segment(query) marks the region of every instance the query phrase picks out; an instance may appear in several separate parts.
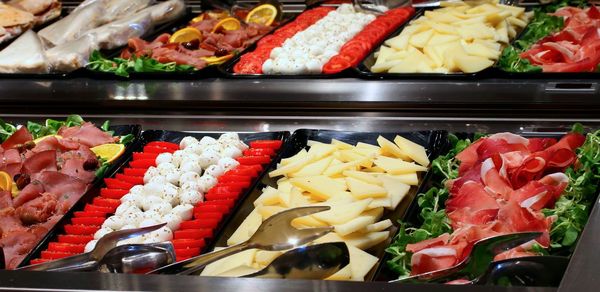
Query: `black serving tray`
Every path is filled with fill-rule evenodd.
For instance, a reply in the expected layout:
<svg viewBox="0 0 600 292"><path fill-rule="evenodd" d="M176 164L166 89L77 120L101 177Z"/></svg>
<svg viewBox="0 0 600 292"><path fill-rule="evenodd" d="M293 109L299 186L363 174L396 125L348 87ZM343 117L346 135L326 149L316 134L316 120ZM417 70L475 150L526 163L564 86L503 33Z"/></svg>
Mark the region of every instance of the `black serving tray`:
<svg viewBox="0 0 600 292"><path fill-rule="evenodd" d="M424 15L426 11L436 10L432 8L426 8L417 11L412 18L399 27L396 31L391 34L383 41L378 45L373 48L372 52L355 67L353 68L361 78L368 79L395 80L393 79L441 79L460 80L489 77L497 77L496 71L494 65L478 72L470 73L373 73L370 69L376 62L375 53L387 40L397 36L413 21Z"/></svg>
<svg viewBox="0 0 600 292"><path fill-rule="evenodd" d="M132 153L142 150L144 146L150 142L157 141L164 141L178 143L186 136L192 136L199 139L206 136L217 138L223 133L193 133L172 131L156 130L146 130L141 135L137 142L131 148L127 155L123 155L124 161L106 177L112 177L124 167L132 158ZM44 239L28 257L22 262L21 266L27 265L31 259L39 258L41 252L47 248L49 243L57 240L57 236L64 231L63 226L69 223L73 213L78 210L82 210L86 203L90 203L95 197L99 196L100 189L105 186L104 181L100 178L97 184L91 189L84 196L56 225L56 226ZM290 132L262 132L260 133L249 133L239 134L240 138L245 142L256 140L281 140L285 142ZM266 166L262 173L260 173L251 186L241 195L239 200L228 215L224 216L219 225L215 230L213 239L218 237L224 225L229 221L232 214L235 214L241 203L258 182L260 177L264 174L268 166ZM203 251L203 253L212 242L207 240L207 244ZM278 160L274 158L271 163Z"/></svg>
<svg viewBox="0 0 600 292"><path fill-rule="evenodd" d="M294 132L284 147L277 162L281 159L290 157L307 147L308 140L312 140L329 143L333 138L353 145L359 142L368 143L377 145L376 139L380 135L392 140L396 135L400 135L410 140L426 147L430 159L437 156L441 146L446 139L446 132L440 131L400 132L396 133L390 132L385 133L373 132L349 132L326 130L301 129ZM255 184L249 195L246 196L239 209L232 217L224 228L220 236L216 241L213 247L220 247L227 246L226 242L236 230L243 220L253 211L254 207L253 203L262 193L262 189L267 186L276 187L278 178L271 178L267 175L264 175L259 183ZM397 223L398 219L403 218L405 213L421 187L412 187L407 196L394 211L385 211L381 220L390 219L395 225L390 228L390 238L387 240L369 249L370 253L379 258L383 258L385 249L394 237L397 231ZM379 262L365 278L365 282L373 279L378 268ZM276 170L276 165L274 162L267 171ZM425 181L421 178L420 185Z"/></svg>
<svg viewBox="0 0 600 292"><path fill-rule="evenodd" d="M418 204L418 200L413 200L401 221L412 227L416 226L420 226L423 222L419 215L421 210ZM384 281L386 282L398 279L398 275L391 271L386 263L391 259L391 255L386 252L373 281ZM555 131L545 132L538 132L516 133L526 138L554 138L559 139L564 136L559 133L565 130L563 129L556 129ZM425 193L431 188L435 186L435 183L439 182L442 178L435 176L431 170L426 174L425 181L419 187L418 194ZM439 147L439 151L434 158L438 156L447 154L451 150L452 146L446 135L440 142ZM461 132L453 134L460 139L469 139L474 142L475 133L469 133ZM554 256L564 256L570 258L573 252L568 250L561 250L552 254Z"/></svg>
<svg viewBox="0 0 600 292"><path fill-rule="evenodd" d="M103 177L96 177L87 190L82 196L45 235L21 262L17 267L22 267L28 265L31 260L39 257L42 251L45 250L51 239L55 237L59 232L63 230L63 226L68 223L74 212L83 208L86 203L91 202L96 195L97 195L105 177L111 177L115 175L119 169L129 161L133 152L139 147L141 130L141 126L137 125L118 125L116 126L111 126L109 130L114 131L114 136L123 136L129 134L134 135L134 140L127 145L123 154L116 160L115 160L106 171Z"/></svg>

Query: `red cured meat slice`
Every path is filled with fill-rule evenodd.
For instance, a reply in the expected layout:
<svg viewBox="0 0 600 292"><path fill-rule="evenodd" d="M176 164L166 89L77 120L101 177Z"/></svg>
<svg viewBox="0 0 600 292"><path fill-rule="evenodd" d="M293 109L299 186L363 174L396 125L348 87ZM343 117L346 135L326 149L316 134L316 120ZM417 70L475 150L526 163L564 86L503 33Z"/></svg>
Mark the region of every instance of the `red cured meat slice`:
<svg viewBox="0 0 600 292"><path fill-rule="evenodd" d="M75 126L67 128L63 127L58 131L58 135L62 136L63 138L78 142L82 144L91 148L99 145L116 142L115 137L113 137L108 133L103 131L98 128L92 123L87 122L79 126Z"/></svg>
<svg viewBox="0 0 600 292"><path fill-rule="evenodd" d="M470 145L462 151L455 156L460 162L459 173L460 177L467 170L474 166L478 160L478 156L477 151L478 147L480 146L484 139L480 139Z"/></svg>
<svg viewBox="0 0 600 292"><path fill-rule="evenodd" d="M33 181L33 182L24 187L19 193L19 195L15 198L13 203L15 207L18 207L35 198L39 196L44 192L44 188L42 184L36 181Z"/></svg>
<svg viewBox="0 0 600 292"><path fill-rule="evenodd" d="M58 139L55 137L48 137L36 144L36 146L31 151L36 153L48 150L58 150L62 152L70 150L75 150L79 148L80 144L74 141L69 140L65 139Z"/></svg>
<svg viewBox="0 0 600 292"><path fill-rule="evenodd" d="M494 139L488 138L484 139L480 146L477 148L478 160L479 161L485 160L495 154L502 153L517 151L527 151L527 145L519 143L515 143L511 144L507 140L503 139Z"/></svg>
<svg viewBox="0 0 600 292"><path fill-rule="evenodd" d="M49 193L45 193L40 196L34 199L29 201L16 209L14 214L26 225L30 225L45 222L53 215L55 214L58 202L55 195Z"/></svg>
<svg viewBox="0 0 600 292"><path fill-rule="evenodd" d="M446 209L448 213L464 207L471 207L473 211L476 211L484 209L495 209L499 208L498 202L486 192L483 185L477 182L468 181L462 186L457 194L451 194L449 199L446 202Z"/></svg>
<svg viewBox="0 0 600 292"><path fill-rule="evenodd" d="M408 244L406 247L406 251L413 253L417 252L423 249L431 247L444 245L448 243L450 236L450 235L446 233L434 238L429 239L416 243L412 244Z"/></svg>
<svg viewBox="0 0 600 292"><path fill-rule="evenodd" d="M543 214L533 212L526 208L521 207L514 201L510 201L501 207L498 215L498 219L502 224L502 230L505 232L542 232L543 234L536 241L541 245L545 247L549 246L550 243L549 230L551 223L551 219L545 218Z"/></svg>
<svg viewBox="0 0 600 292"><path fill-rule="evenodd" d="M56 150L47 150L45 151L39 152L28 158L23 162L23 169L24 173L31 175L43 171L57 171L56 158Z"/></svg>
<svg viewBox="0 0 600 292"><path fill-rule="evenodd" d="M33 141L33 137L29 132L26 127L21 127L6 140L1 144L1 147L5 150L12 148L17 145L19 144L23 144L29 141Z"/></svg>
<svg viewBox="0 0 600 292"><path fill-rule="evenodd" d="M541 151L557 143L557 140L553 138L529 138L529 142L528 149L531 152L536 152Z"/></svg>
<svg viewBox="0 0 600 292"><path fill-rule="evenodd" d="M525 250L521 247L517 247L501 253L497 255L494 257L494 261L498 261L507 259L532 256L536 256L539 254Z"/></svg>
<svg viewBox="0 0 600 292"><path fill-rule="evenodd" d="M498 213L499 209L484 209L476 211L472 211L471 208L467 207L465 208L458 209L452 212L447 215L451 222L452 228L455 230L468 225L484 225L493 221L497 218Z"/></svg>
<svg viewBox="0 0 600 292"><path fill-rule="evenodd" d="M501 156L495 155L496 159L492 158L488 158L482 163L481 170L481 179L485 186L486 191L492 196L497 197L506 198L513 190L510 184L509 184L505 168ZM499 160L500 167L497 166L498 163L495 163L495 160Z"/></svg>
<svg viewBox="0 0 600 292"><path fill-rule="evenodd" d="M77 150L74 150L64 153L60 156L62 163L60 172L78 179L84 182L88 183L92 182L95 177L95 173L94 170L85 170L84 166L88 161L92 161L97 163L97 159L95 154L87 147L81 147Z"/></svg>
<svg viewBox="0 0 600 292"><path fill-rule="evenodd" d="M532 155L525 160L520 167L517 168L513 173L511 177L511 183L514 188L520 188L532 180L539 179L545 169L547 164L546 159L537 155Z"/></svg>
<svg viewBox="0 0 600 292"><path fill-rule="evenodd" d="M11 192L7 191L0 191L0 210L13 207L12 196Z"/></svg>
<svg viewBox="0 0 600 292"><path fill-rule="evenodd" d="M46 171L40 174L37 178L44 187L45 191L51 193L59 195L58 199L62 208L61 213L66 212L65 208L67 209L73 206L85 192L89 186L80 180L58 172Z"/></svg>
<svg viewBox="0 0 600 292"><path fill-rule="evenodd" d="M546 150L550 151L564 148L569 149L574 151L576 149L582 146L585 141L585 136L581 134L577 133L568 133L560 139L557 143L546 149Z"/></svg>
<svg viewBox="0 0 600 292"><path fill-rule="evenodd" d="M451 247L443 246L435 247L427 248L413 254L411 258L412 267L411 274L412 275L433 271L444 269L451 267L458 262L457 257L458 257L456 249Z"/></svg>

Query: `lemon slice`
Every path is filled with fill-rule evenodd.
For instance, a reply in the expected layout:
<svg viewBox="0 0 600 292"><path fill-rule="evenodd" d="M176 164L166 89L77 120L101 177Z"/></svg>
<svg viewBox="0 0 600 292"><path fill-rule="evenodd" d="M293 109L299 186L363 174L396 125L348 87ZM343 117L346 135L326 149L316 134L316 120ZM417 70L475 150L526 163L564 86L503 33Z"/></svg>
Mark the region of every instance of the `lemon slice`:
<svg viewBox="0 0 600 292"><path fill-rule="evenodd" d="M194 40L198 40L201 41L202 39L202 33L197 29L193 27L187 27L177 31L169 38L169 42L172 43L180 43L189 42Z"/></svg>
<svg viewBox="0 0 600 292"><path fill-rule="evenodd" d="M258 6L251 10L248 14L246 18L246 23L254 23L261 24L266 26L270 26L274 21L277 15L277 8L270 4L265 4Z"/></svg>
<svg viewBox="0 0 600 292"><path fill-rule="evenodd" d="M237 30L241 28L241 24L239 20L235 18L231 17L228 17L218 22L214 27L212 31L213 33L222 28L225 30Z"/></svg>
<svg viewBox="0 0 600 292"><path fill-rule="evenodd" d="M111 143L107 144L104 144L91 148L91 151L95 153L98 156L104 159L109 163L113 161L118 158L118 157L124 153L125 146L122 144Z"/></svg>
<svg viewBox="0 0 600 292"><path fill-rule="evenodd" d="M208 57L203 57L200 59L202 59L208 63L208 65L215 65L223 63L233 57L233 54L229 54L224 56L218 57L214 56Z"/></svg>
<svg viewBox="0 0 600 292"><path fill-rule="evenodd" d="M200 15L196 17L191 20L191 23L196 23L204 20L205 16L205 14L203 13L201 14Z"/></svg>
<svg viewBox="0 0 600 292"><path fill-rule="evenodd" d="M7 191L11 191L12 193L13 181L13 180L11 176L7 172L1 171L0 172L0 190Z"/></svg>
<svg viewBox="0 0 600 292"><path fill-rule="evenodd" d="M45 135L47 136L40 137L32 141L37 144L38 143L46 139L47 138L52 137L56 137L58 139L62 139L63 137L59 135Z"/></svg>

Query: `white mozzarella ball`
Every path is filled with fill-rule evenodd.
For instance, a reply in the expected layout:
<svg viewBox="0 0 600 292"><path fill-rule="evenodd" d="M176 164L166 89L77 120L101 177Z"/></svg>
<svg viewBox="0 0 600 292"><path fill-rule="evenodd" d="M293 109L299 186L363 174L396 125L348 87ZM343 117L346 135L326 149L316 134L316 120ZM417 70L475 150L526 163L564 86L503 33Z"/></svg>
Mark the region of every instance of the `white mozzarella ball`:
<svg viewBox="0 0 600 292"><path fill-rule="evenodd" d="M230 141L228 140L236 141L240 139L238 133L234 132L229 132L221 135L218 140L221 141Z"/></svg>
<svg viewBox="0 0 600 292"><path fill-rule="evenodd" d="M140 228L152 226L159 224L159 221L153 219L147 218L146 218L140 222L139 226Z"/></svg>
<svg viewBox="0 0 600 292"><path fill-rule="evenodd" d="M154 211L158 212L161 216L168 214L172 210L172 206L170 203L163 201L160 203L152 205L148 211Z"/></svg>
<svg viewBox="0 0 600 292"><path fill-rule="evenodd" d="M160 175L160 171L155 167L151 166L153 167L149 167L147 171L145 172L144 177L144 183L148 183L152 177L154 177Z"/></svg>
<svg viewBox="0 0 600 292"><path fill-rule="evenodd" d="M205 172L204 175L209 175L214 177L218 177L224 174L225 170L223 167L217 164L216 164L208 167ZM236 150L237 150L239 151L240 150L236 148Z"/></svg>
<svg viewBox="0 0 600 292"><path fill-rule="evenodd" d="M199 161L187 160L182 162L182 163L179 169L182 172L190 172L201 173L204 166L203 167L201 163L202 159L202 155L199 160Z"/></svg>
<svg viewBox="0 0 600 292"><path fill-rule="evenodd" d="M181 185L180 192L190 190L196 192L202 192L202 189L199 182L199 178L198 181L191 181L185 182L182 186Z"/></svg>
<svg viewBox="0 0 600 292"><path fill-rule="evenodd" d="M180 147L180 149L184 149L188 147L189 145L196 144L199 142L195 137L189 136L185 136L181 141L179 145Z"/></svg>
<svg viewBox="0 0 600 292"><path fill-rule="evenodd" d="M227 157L236 158L241 157L243 153L242 152L240 149L234 146L229 146L222 151L221 154L222 157Z"/></svg>
<svg viewBox="0 0 600 292"><path fill-rule="evenodd" d="M204 163L204 165L201 165L203 169L205 169L209 166L218 163L219 159L221 158L220 155L220 151L205 151L201 156L201 163Z"/></svg>
<svg viewBox="0 0 600 292"><path fill-rule="evenodd" d="M131 205L139 207L142 205L144 198L143 196L138 194L133 194L129 193L125 195L120 199L122 203L126 203L127 202L131 203L128 205Z"/></svg>
<svg viewBox="0 0 600 292"><path fill-rule="evenodd" d="M264 74L272 74L273 72L273 61L271 59L267 59L263 64L262 66L262 70Z"/></svg>
<svg viewBox="0 0 600 292"><path fill-rule="evenodd" d="M180 217L183 221L188 220L192 218L193 212L193 205L189 204L182 204L172 209L171 213L176 215Z"/></svg>
<svg viewBox="0 0 600 292"><path fill-rule="evenodd" d="M91 252L95 247L98 241L98 240L95 239L90 241L85 245L84 250L84 252Z"/></svg>
<svg viewBox="0 0 600 292"><path fill-rule="evenodd" d="M179 200L181 204L189 204L194 205L203 200L203 194L197 191L193 190L182 190L178 195Z"/></svg>
<svg viewBox="0 0 600 292"><path fill-rule="evenodd" d="M144 185L144 195L145 197L154 196L160 196L162 191L162 185L164 184L158 183L146 183L148 184Z"/></svg>
<svg viewBox="0 0 600 292"><path fill-rule="evenodd" d="M162 175L157 175L159 176L155 176L149 180L151 181L147 182L150 184L154 183L155 184L159 184L161 185L167 183L167 181L166 177Z"/></svg>
<svg viewBox="0 0 600 292"><path fill-rule="evenodd" d="M126 223L128 223L123 226L132 225L136 227L137 227L142 220L144 219L143 214L142 212L138 210L140 212L127 212L121 216ZM126 227L121 227L121 229L125 228Z"/></svg>
<svg viewBox="0 0 600 292"><path fill-rule="evenodd" d="M162 163L157 166L157 170L158 169L161 176L164 176L170 172L178 170L177 169L177 167L173 164L169 162L165 163Z"/></svg>
<svg viewBox="0 0 600 292"><path fill-rule="evenodd" d="M232 158L226 157L222 157L224 158L219 159L218 164L220 166L226 171L231 170L236 167L240 164L239 162Z"/></svg>
<svg viewBox="0 0 600 292"><path fill-rule="evenodd" d="M164 152L166 153L162 153L157 156L155 161L157 165L159 165L163 163L171 163L172 161L172 154L168 152Z"/></svg>
<svg viewBox="0 0 600 292"><path fill-rule="evenodd" d="M167 227L172 230L178 230L182 220L178 215L171 213L170 213L163 216L161 222L165 222L167 223Z"/></svg>
<svg viewBox="0 0 600 292"><path fill-rule="evenodd" d="M179 202L178 198L179 188L171 184L166 184L163 190L162 197L163 201L167 202L173 206L177 205Z"/></svg>
<svg viewBox="0 0 600 292"><path fill-rule="evenodd" d="M144 195L143 194L143 185L136 185L132 187L129 191L129 193L134 194Z"/></svg>
<svg viewBox="0 0 600 292"><path fill-rule="evenodd" d="M182 150L177 150L172 154L171 163L178 167L179 167L182 161L183 161L186 154L186 152Z"/></svg>
<svg viewBox="0 0 600 292"><path fill-rule="evenodd" d="M312 59L314 60L310 60L307 64L307 71L312 74L318 74L322 72L322 65L320 61Z"/></svg>
<svg viewBox="0 0 600 292"><path fill-rule="evenodd" d="M190 172L186 172L181 175L179 181L179 185L182 186L187 182L193 182L197 181L200 177L200 175L199 174L195 172L189 171Z"/></svg>
<svg viewBox="0 0 600 292"><path fill-rule="evenodd" d="M193 144L187 147L184 151L189 154L193 154L200 155L202 152L204 148L204 146L199 143L195 143L197 144ZM185 159L184 160L185 162Z"/></svg>
<svg viewBox="0 0 600 292"><path fill-rule="evenodd" d="M115 215L121 215L125 213L130 207L139 208L135 204L130 201L126 201L128 202L122 202L117 208L115 212Z"/></svg>
<svg viewBox="0 0 600 292"><path fill-rule="evenodd" d="M138 228L137 226L137 222L136 224L130 224L124 225L121 229L121 230L125 230Z"/></svg>
<svg viewBox="0 0 600 292"><path fill-rule="evenodd" d="M126 224L126 221L121 217L117 215L113 215L115 216L108 217L104 222L102 225L102 227L106 227L111 229L114 230L120 230L120 228Z"/></svg>
<svg viewBox="0 0 600 292"><path fill-rule="evenodd" d="M137 236L135 237L134 237L119 241L117 244L117 246L127 245L132 244L142 244L143 242L143 237L141 236Z"/></svg>
<svg viewBox="0 0 600 292"><path fill-rule="evenodd" d="M181 171L177 170L167 174L165 177L167 182L174 185L178 184L181 175Z"/></svg>
<svg viewBox="0 0 600 292"><path fill-rule="evenodd" d="M270 56L270 58L275 59L279 56L280 56L280 55L283 50L281 47L277 47L273 49L272 50Z"/></svg>
<svg viewBox="0 0 600 292"><path fill-rule="evenodd" d="M114 231L113 229L106 227L101 227L100 229L96 231L94 235L94 239L98 240L107 234L108 234Z"/></svg>
<svg viewBox="0 0 600 292"><path fill-rule="evenodd" d="M221 143L217 143L217 144L210 145L208 146L204 149L203 153L210 152L214 152L218 153L222 151L223 148Z"/></svg>
<svg viewBox="0 0 600 292"><path fill-rule="evenodd" d="M209 136L205 136L200 139L200 145L203 145L205 149L208 146L217 144L217 140L214 138Z"/></svg>
<svg viewBox="0 0 600 292"><path fill-rule="evenodd" d="M146 211L150 210L153 205L158 204L163 202L163 200L161 196L151 196L144 199L143 206L144 211Z"/></svg>
<svg viewBox="0 0 600 292"><path fill-rule="evenodd" d="M205 174L206 175L201 176L199 180L199 183L202 188L203 188L203 192L206 192L216 185L217 185L218 181L214 176Z"/></svg>
<svg viewBox="0 0 600 292"><path fill-rule="evenodd" d="M153 220L159 222L161 221L162 216L158 211L154 210L151 210L144 212L143 215L144 220L148 219L149 220Z"/></svg>
<svg viewBox="0 0 600 292"><path fill-rule="evenodd" d="M162 242L169 241L173 239L173 232L169 228L165 226L155 231L151 232L146 235L146 239L144 242L146 243L147 240L153 243L157 243Z"/></svg>
<svg viewBox="0 0 600 292"><path fill-rule="evenodd" d="M247 146L243 141L238 141L233 145L236 147L242 151L243 151L249 148L248 144Z"/></svg>

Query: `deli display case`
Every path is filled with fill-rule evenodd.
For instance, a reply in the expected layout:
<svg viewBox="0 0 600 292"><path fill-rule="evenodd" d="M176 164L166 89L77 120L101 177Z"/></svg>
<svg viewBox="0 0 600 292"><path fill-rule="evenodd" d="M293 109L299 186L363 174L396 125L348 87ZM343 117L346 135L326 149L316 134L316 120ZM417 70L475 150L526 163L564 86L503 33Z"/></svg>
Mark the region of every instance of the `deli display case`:
<svg viewBox="0 0 600 292"><path fill-rule="evenodd" d="M473 30L460 30L455 37L438 23L453 25L429 8L396 8L388 19L359 7L338 9L341 3L318 4L292 1L185 1L185 12L179 15L176 2L152 29L105 47L101 40L96 47L102 59L82 59L86 65L68 72L0 73L0 137L4 143L18 130L29 133L0 148L3 159L1 166L13 191L0 201L0 246L5 264L0 272L1 291L171 291L180 290L203 291L358 291L369 289L384 291L596 291L600 213L597 202L600 153L600 80L595 73L545 73L547 63L524 72L508 72L496 64L502 51L492 54L488 49L496 48ZM332 228L323 238L310 240L310 246L342 241L348 248L344 264L320 279L289 279L291 269L305 269L309 259L273 272L284 280L255 277L297 243L278 250L242 252L235 257L223 258L192 274L175 274L194 265L195 256L241 244L252 237L261 223L289 209L325 206L332 210L301 218L291 225L302 228ZM90 270L42 271L55 260L86 258L70 267L82 267L94 261L99 242L108 234L163 224L155 232L119 243L128 247L170 242L165 261L176 267L167 272L146 268L124 273L122 254L117 268L104 262ZM504 34L523 56L531 48L512 40L529 38L527 21L540 22L551 14L531 8L504 8L496 1L466 4L460 1L442 7L476 15L466 25L481 28L480 23L495 23L494 32ZM47 172L67 173L68 152L82 148L99 156L92 168L81 158L82 170L94 179L58 212L46 216L24 212L53 190L40 174ZM141 57L130 40L138 37L146 45L155 44L163 35L165 51L177 44L205 54L189 66L153 69L138 64L114 74L125 45L137 60L162 60L151 53ZM334 29L336 20L344 26L360 23L353 35L339 35L338 53L327 55L314 71L297 52L316 50L315 61L330 45L303 47L297 39L285 48L286 40L319 22L321 30ZM253 7L274 6L272 29L231 51L207 47L206 40L232 34L228 30L248 30ZM449 63L435 57L440 44L431 41L435 33L437 39L455 43L462 52ZM466 260L482 241L513 234L527 239L480 249L474 260ZM409 276L459 266L451 278L405 280ZM23 174L44 185L37 195L22 201L18 199L30 182L21 185ZM421 26L408 50L399 45L406 29L432 22L430 32ZM36 168L26 161L48 150L48 146L60 157ZM35 243L14 251L20 232L36 233ZM77 2L62 1L61 19L86 7ZM18 171L7 167L7 149L23 157ZM600 23L600 12L573 0L593 23ZM200 32L200 40L172 41L190 30ZM302 39L315 45L332 35L314 33ZM233 4L232 17L208 13ZM600 37L587 32L580 35L593 40L576 44L582 48ZM82 128L106 139L92 142ZM227 29L229 18L238 19L236 28ZM288 48L295 59L280 61ZM108 67L93 67L87 62L107 62ZM431 47L417 46L425 35ZM97 150L113 143L119 150ZM370 27L385 33L360 33ZM198 24L211 22L207 32ZM476 4L493 7L477 11ZM5 68L0 50L0 72ZM468 12L459 5L474 5ZM19 40L8 41L3 50ZM488 269L490 261L500 264Z"/></svg>

